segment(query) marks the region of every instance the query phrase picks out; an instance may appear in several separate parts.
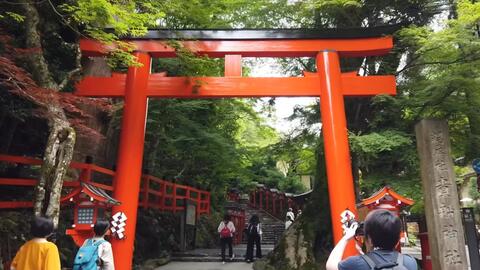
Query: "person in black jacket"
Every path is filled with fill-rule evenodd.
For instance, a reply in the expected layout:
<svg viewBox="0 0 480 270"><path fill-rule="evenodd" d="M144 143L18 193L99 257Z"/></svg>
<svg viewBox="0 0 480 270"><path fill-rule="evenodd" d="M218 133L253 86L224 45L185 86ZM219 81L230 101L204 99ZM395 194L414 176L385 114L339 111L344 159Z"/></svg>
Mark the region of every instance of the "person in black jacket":
<svg viewBox="0 0 480 270"><path fill-rule="evenodd" d="M252 215L251 219L250 217L249 223L246 229L247 241L247 249L246 260L248 263L253 261L253 253L254 243L256 246L256 255L257 259L262 257L261 248L261 239L262 231L260 221L258 216L256 215Z"/></svg>

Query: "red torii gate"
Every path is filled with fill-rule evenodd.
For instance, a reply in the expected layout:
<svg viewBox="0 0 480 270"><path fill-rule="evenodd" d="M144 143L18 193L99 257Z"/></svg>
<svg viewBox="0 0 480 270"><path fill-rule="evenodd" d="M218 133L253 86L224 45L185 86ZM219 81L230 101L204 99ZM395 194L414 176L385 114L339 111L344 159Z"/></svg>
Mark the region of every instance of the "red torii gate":
<svg viewBox="0 0 480 270"><path fill-rule="evenodd" d="M128 218L125 232L126 238L113 240L113 245L116 267L121 270L131 269L132 261L139 193L148 98L217 98L240 97L321 97L320 102L324 139L334 241L338 242L343 235L339 216L346 208L356 213L355 198L344 108L344 96L367 96L381 94L396 94L395 76L376 76L360 77L349 73L341 74L340 57L361 57L387 54L393 46L392 37L383 35L394 30L388 27L375 29L282 30L153 30L143 37L128 39L136 48L133 54L142 65L129 68L127 74L114 74L110 77L85 77L77 86L76 95L94 97L124 97L124 106L115 185L114 198L122 202L121 206L114 206L113 213L123 212ZM175 49L168 45L167 39L177 39L185 47L200 55L225 58L225 77L167 77L163 74L150 74L151 57L175 57ZM317 65L317 73L307 73L305 77L269 78L242 77L241 64L242 57L316 57ZM84 56L103 56L112 48L94 40L83 39L79 43ZM351 244L346 253L350 255L357 253Z"/></svg>

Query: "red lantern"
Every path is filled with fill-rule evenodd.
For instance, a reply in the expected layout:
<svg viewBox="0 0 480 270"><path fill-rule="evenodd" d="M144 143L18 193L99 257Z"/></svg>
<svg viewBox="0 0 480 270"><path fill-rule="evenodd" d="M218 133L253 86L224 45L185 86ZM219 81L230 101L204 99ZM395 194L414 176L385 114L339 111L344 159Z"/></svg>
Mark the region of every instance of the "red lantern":
<svg viewBox="0 0 480 270"><path fill-rule="evenodd" d="M79 187L66 196L62 201L71 201L74 205L74 224L72 224L72 229L67 229L66 234L71 236L77 246L81 246L85 240L93 236L93 231L92 229L94 225L99 218L104 218L106 209L110 209L114 205L118 205L121 203L106 193L106 191L96 186L92 183L86 183L82 182Z"/></svg>

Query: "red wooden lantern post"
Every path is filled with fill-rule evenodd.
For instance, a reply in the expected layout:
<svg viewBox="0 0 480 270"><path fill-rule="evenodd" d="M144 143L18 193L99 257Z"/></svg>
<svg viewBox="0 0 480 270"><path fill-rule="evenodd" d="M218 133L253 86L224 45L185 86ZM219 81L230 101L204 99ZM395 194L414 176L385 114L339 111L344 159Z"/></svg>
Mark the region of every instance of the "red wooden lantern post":
<svg viewBox="0 0 480 270"><path fill-rule="evenodd" d="M106 209L110 208L114 205L120 205L120 202L112 198L103 190L89 183L81 182L79 187L74 190L68 195L62 199L62 202L70 202L74 204L74 224L72 224L72 229L67 229L66 234L71 236L77 246L82 246L85 240L93 236L93 232L92 228L99 218L106 218L104 215Z"/></svg>
<svg viewBox="0 0 480 270"><path fill-rule="evenodd" d="M285 195L282 191L279 196L279 205L280 203L279 210L279 216L281 217L285 212Z"/></svg>

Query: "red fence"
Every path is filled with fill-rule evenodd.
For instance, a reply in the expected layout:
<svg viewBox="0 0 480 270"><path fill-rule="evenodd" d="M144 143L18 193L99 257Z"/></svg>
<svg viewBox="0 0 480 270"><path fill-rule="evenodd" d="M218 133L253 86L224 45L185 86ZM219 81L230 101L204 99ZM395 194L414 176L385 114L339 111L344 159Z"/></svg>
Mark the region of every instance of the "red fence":
<svg viewBox="0 0 480 270"><path fill-rule="evenodd" d="M153 208L162 210L175 212L184 210L183 200L186 199L196 203L196 211L198 215L203 214L210 214L210 193L188 186L165 181L150 175L142 175L142 187L140 191L141 193L139 205L145 208Z"/></svg>
<svg viewBox="0 0 480 270"><path fill-rule="evenodd" d="M264 210L271 215L278 218L282 220L285 219L285 214L288 208L292 208L295 213L303 208L304 201L309 197L310 192L302 194L296 195L282 192L276 189L270 189L261 184L257 184L256 189L252 191L249 197L249 203L251 207Z"/></svg>
<svg viewBox="0 0 480 270"><path fill-rule="evenodd" d="M139 205L145 208L153 208L165 211L170 211L175 212L184 210L183 199L191 200L197 204L197 215L210 214L210 193L199 189L162 180L150 175L142 175L142 185ZM64 181L64 189L79 187L80 182L87 182L90 184L103 189L110 193L113 191L115 171L108 169L89 163L71 162L70 168L80 170L78 179ZM0 155L0 162L20 165L39 166L43 163L41 159L8 155ZM38 182L37 178L0 177L0 186L15 186L34 187ZM29 208L33 206L32 201L0 201L0 209Z"/></svg>

